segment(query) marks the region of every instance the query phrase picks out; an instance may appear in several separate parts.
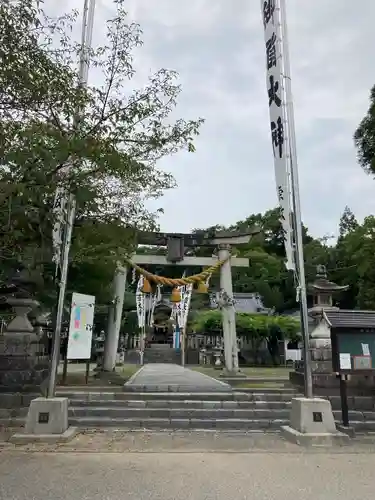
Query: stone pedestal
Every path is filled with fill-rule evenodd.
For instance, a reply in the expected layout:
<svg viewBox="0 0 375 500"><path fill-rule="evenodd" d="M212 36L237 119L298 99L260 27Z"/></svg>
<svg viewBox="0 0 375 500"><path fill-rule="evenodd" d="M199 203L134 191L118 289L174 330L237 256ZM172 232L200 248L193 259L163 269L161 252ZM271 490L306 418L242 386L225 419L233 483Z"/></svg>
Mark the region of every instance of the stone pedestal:
<svg viewBox="0 0 375 500"><path fill-rule="evenodd" d="M313 394L318 395L327 395L338 392L339 388L339 382L333 370L332 363L332 352L331 348L326 346L327 347L314 347L310 348L310 354L311 358L310 363L312 374L313 390ZM291 372L289 377L292 384L297 386L303 390L304 384L304 360L303 360L296 363L294 372ZM312 341L311 344L315 345Z"/></svg>
<svg viewBox="0 0 375 500"><path fill-rule="evenodd" d="M281 429L283 434L286 439L298 445L313 446L324 446L335 444L346 444L349 440L349 436L337 431L332 411L331 404L328 400L317 398L293 398L290 420L290 426L283 426Z"/></svg>
<svg viewBox="0 0 375 500"><path fill-rule="evenodd" d="M67 442L76 435L77 431L76 427L69 427L68 420L68 398L46 398L40 397L33 400L30 405L27 417L24 433L18 433L12 436L10 440L12 443L25 444L31 442Z"/></svg>

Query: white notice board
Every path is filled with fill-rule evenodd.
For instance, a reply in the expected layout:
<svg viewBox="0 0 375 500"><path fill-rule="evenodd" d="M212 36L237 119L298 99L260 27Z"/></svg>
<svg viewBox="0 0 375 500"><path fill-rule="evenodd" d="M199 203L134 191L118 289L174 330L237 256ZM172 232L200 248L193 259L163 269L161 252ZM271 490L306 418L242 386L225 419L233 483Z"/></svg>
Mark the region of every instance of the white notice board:
<svg viewBox="0 0 375 500"><path fill-rule="evenodd" d="M78 359L83 359L87 360L91 358L92 336L94 314L95 302L95 296L87 295L73 292L72 299L69 333L67 355L67 359L71 360Z"/></svg>

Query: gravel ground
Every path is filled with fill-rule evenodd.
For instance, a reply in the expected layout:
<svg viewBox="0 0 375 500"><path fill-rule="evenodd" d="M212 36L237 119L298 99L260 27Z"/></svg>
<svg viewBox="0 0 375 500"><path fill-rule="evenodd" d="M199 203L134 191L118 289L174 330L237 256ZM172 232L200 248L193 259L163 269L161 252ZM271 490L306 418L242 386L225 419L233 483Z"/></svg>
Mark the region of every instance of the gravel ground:
<svg viewBox="0 0 375 500"><path fill-rule="evenodd" d="M69 453L29 453L2 451L0 458L0 500L51 500L112 500L125 499L148 500L229 500L245 499L254 500L286 500L292 498L303 500L366 500L374 497L374 480L375 454L334 454L286 453L276 454L261 452L247 454L239 453Z"/></svg>
<svg viewBox="0 0 375 500"><path fill-rule="evenodd" d="M301 448L284 440L279 433L248 432L250 433L237 432L177 431L167 431L163 432L149 431L123 431L114 429L85 431L80 433L70 442L63 444L42 444L14 445L7 442L10 436L19 429L4 429L0 435L0 450L11 452L63 452L98 453L154 453L167 452L190 453L215 453L219 452L232 453L254 453L265 450L269 453L278 453L301 454ZM369 454L375 453L375 436L368 435L358 437L346 446L330 448L330 454L364 453ZM305 454L327 453L327 448L313 448L304 450Z"/></svg>

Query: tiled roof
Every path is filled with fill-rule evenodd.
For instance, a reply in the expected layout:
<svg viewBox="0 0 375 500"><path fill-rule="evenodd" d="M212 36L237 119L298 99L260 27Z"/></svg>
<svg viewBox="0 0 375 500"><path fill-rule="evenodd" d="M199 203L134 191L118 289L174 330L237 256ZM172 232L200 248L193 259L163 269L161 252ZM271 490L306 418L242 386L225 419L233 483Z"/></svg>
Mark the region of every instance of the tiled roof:
<svg viewBox="0 0 375 500"><path fill-rule="evenodd" d="M324 311L324 315L325 317L333 328L375 328L375 311L346 310L341 310L337 311Z"/></svg>
<svg viewBox="0 0 375 500"><path fill-rule="evenodd" d="M260 296L254 293L248 293L234 292L233 297L235 301L235 308L237 312L250 313L266 313L270 310L265 307ZM211 298L211 307L216 307L215 300Z"/></svg>

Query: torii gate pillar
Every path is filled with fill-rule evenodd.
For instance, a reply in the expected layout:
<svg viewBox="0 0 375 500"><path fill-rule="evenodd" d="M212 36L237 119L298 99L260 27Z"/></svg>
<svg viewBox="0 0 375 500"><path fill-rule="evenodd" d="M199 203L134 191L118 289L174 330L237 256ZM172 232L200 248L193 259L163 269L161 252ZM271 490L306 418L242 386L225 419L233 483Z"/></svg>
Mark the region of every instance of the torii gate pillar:
<svg viewBox="0 0 375 500"><path fill-rule="evenodd" d="M238 372L239 367L238 362L237 337L236 330L236 321L235 310L233 301L229 301L226 305L222 307L222 321L224 345L225 368L229 373L234 372ZM231 251L231 246L228 244L220 244L218 252L219 260L225 260L225 261L220 270L220 289L225 292L229 299L233 299L233 291L231 265L230 259Z"/></svg>

